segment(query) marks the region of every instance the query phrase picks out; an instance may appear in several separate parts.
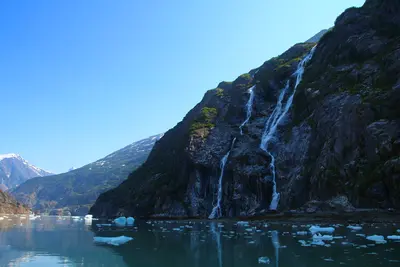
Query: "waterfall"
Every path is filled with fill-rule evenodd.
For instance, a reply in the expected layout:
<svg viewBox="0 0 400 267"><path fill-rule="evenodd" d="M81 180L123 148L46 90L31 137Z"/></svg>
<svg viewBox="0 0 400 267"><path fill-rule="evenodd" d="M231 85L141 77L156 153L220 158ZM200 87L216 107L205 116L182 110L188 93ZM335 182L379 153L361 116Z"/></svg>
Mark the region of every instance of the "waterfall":
<svg viewBox="0 0 400 267"><path fill-rule="evenodd" d="M218 230L217 232L214 221L210 226L211 232L213 233L214 237L215 240L217 245L217 249L218 257L219 267L222 267L223 265L222 253L221 238L220 228L218 227L217 226Z"/></svg>
<svg viewBox="0 0 400 267"><path fill-rule="evenodd" d="M278 267L279 265L279 253L280 245L278 233L277 231L272 231L271 233L271 237L273 245L275 249L275 258L276 262L275 266Z"/></svg>
<svg viewBox="0 0 400 267"><path fill-rule="evenodd" d="M289 96L285 105L283 107L282 102L285 96L288 92L290 87L290 80L288 79L285 86L282 90L280 94L276 105L272 113L268 119L266 123L261 142L260 147L263 150L271 157L270 170L271 168L273 187L272 198L269 209L272 210L276 210L280 199L280 195L277 191L276 182L276 177L275 158L272 154L268 149L269 142L273 139L276 132L278 126L282 121L290 108L291 107L296 90L302 79L305 70L305 66L311 59L314 53L316 46L311 49L311 51L302 59L293 75L297 76L296 77L296 82L294 88L292 92Z"/></svg>
<svg viewBox="0 0 400 267"><path fill-rule="evenodd" d="M220 163L220 167L221 171L219 179L218 188L217 199L217 203L214 207L210 215L209 214L209 219L213 219L218 218L222 216L221 204L222 198L222 191L223 183L222 183L225 167L227 161L229 157L231 150L232 150L236 140L236 137L235 137L232 142L230 150L227 152L221 160Z"/></svg>
<svg viewBox="0 0 400 267"><path fill-rule="evenodd" d="M252 112L252 108L254 99L254 91L255 85L248 90L249 95L250 93L249 99L246 105L246 117L245 121L241 124L239 128L240 130L240 134L243 135L243 133L242 128L247 124L251 117Z"/></svg>

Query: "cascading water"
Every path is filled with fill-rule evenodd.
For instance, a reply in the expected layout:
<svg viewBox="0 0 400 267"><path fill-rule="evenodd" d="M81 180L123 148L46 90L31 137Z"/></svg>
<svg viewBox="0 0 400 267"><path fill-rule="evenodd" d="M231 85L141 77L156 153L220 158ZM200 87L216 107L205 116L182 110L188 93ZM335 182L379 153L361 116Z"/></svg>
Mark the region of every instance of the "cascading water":
<svg viewBox="0 0 400 267"><path fill-rule="evenodd" d="M286 94L288 93L290 85L290 80L287 81L285 86L282 90L278 98L277 105L268 119L266 123L261 142L260 147L263 150L271 157L270 170L271 168L273 187L272 198L269 209L272 210L276 210L280 199L280 195L277 191L276 183L276 179L275 158L272 154L268 149L269 142L273 139L276 132L278 126L284 118L290 108L291 107L296 90L302 79L304 72L305 66L311 59L314 53L316 46L311 49L311 51L307 55L298 65L297 69L293 75L296 75L296 82L293 91L290 95L285 105L283 107L282 102Z"/></svg>
<svg viewBox="0 0 400 267"><path fill-rule="evenodd" d="M221 172L220 174L218 186L217 201L217 202L212 211L210 215L209 214L209 219L214 219L222 216L221 204L222 198L222 189L223 185L222 183L225 167L227 161L229 157L231 151L235 143L236 139L235 137L232 142L230 150L227 153L221 160L220 165Z"/></svg>
<svg viewBox="0 0 400 267"><path fill-rule="evenodd" d="M248 90L249 95L250 93L249 99L246 105L246 117L245 121L241 124L239 128L240 130L240 134L243 135L243 133L242 128L247 124L251 117L252 112L252 108L254 99L254 93L255 85Z"/></svg>

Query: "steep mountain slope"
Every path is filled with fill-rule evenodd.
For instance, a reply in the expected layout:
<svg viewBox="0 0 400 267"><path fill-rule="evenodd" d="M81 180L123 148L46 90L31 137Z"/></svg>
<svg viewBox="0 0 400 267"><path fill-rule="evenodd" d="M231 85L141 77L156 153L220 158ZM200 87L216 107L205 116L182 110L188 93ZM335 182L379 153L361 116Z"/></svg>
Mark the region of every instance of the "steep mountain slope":
<svg viewBox="0 0 400 267"><path fill-rule="evenodd" d="M18 202L11 196L7 193L0 190L0 214L25 214L29 213L30 209Z"/></svg>
<svg viewBox="0 0 400 267"><path fill-rule="evenodd" d="M200 103L190 111L178 125L166 133L153 149L146 162L118 187L100 195L90 212L97 216L115 216L120 214L138 216L186 216L209 217L216 208L218 217L247 216L265 213L276 204L279 210L303 208L309 212L328 209L349 210L356 208L400 208L400 105L400 64L400 2L388 0L367 0L362 8L350 8L338 17L333 28L322 37L315 49L310 52L315 43L297 44L281 55L266 62L259 68L241 76L232 83L222 82L216 89L208 91ZM253 95L253 101L250 106L251 116L241 135L239 127L245 120L250 87Z"/></svg>
<svg viewBox="0 0 400 267"><path fill-rule="evenodd" d="M312 37L305 42L308 43L315 43L319 42L319 41L323 36L324 35L330 30L325 29L323 30L322 30Z"/></svg>
<svg viewBox="0 0 400 267"><path fill-rule="evenodd" d="M54 175L52 173L45 171L30 164L19 155L17 154L4 154L0 156L0 177L1 185L2 189L13 188L31 178L36 177L42 177L50 175Z"/></svg>
<svg viewBox="0 0 400 267"><path fill-rule="evenodd" d="M51 176L34 178L22 184L11 192L18 200L28 205L34 209L44 211L49 211L53 209L68 208L72 214L86 214L88 210L89 205L93 204L95 200L100 193L116 186L124 180L129 174L133 170L142 164L146 159L154 144L162 135L155 135L132 144L107 156L104 158L80 168L62 174Z"/></svg>

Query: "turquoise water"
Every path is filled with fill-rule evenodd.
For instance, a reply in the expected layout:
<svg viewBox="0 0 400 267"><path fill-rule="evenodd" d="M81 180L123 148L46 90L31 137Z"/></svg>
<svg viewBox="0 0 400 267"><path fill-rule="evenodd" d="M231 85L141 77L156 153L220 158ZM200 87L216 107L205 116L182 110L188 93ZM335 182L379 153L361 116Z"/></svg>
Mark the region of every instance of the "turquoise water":
<svg viewBox="0 0 400 267"><path fill-rule="evenodd" d="M220 223L207 221L199 222L176 222L144 221L136 222L134 227L117 228L113 227L96 227L102 222L96 221L87 223L83 220L74 220L68 217L44 217L35 219L10 217L0 220L0 266L124 266L147 267L226 267L279 266L283 267L330 266L400 266L400 243L392 240L387 240L387 236L399 234L400 225L388 224L362 225L361 231L352 231L344 225L326 224L335 228L332 240L315 242L316 246L309 244L313 241L311 233L295 233L307 231L310 225L304 224L260 223L238 224L231 222ZM93 236L113 237L122 235L133 237L133 240L120 246L100 245L93 242ZM365 239L364 235L383 235L387 241L386 245Z"/></svg>

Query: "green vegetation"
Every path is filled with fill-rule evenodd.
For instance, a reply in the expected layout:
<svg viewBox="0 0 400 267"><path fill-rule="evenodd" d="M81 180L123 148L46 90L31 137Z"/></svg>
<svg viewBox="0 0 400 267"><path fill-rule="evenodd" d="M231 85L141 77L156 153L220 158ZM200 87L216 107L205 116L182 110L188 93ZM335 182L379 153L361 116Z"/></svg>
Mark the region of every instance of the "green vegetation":
<svg viewBox="0 0 400 267"><path fill-rule="evenodd" d="M190 132L192 133L197 130L202 129L210 129L214 127L215 125L213 124L218 113L216 108L207 107L203 107L201 110L199 118L194 121L190 128Z"/></svg>
<svg viewBox="0 0 400 267"><path fill-rule="evenodd" d="M249 73L245 73L245 74L240 75L240 78L245 79L250 81L252 78L250 74Z"/></svg>
<svg viewBox="0 0 400 267"><path fill-rule="evenodd" d="M224 96L224 89L220 88L216 88L216 95L221 98Z"/></svg>

